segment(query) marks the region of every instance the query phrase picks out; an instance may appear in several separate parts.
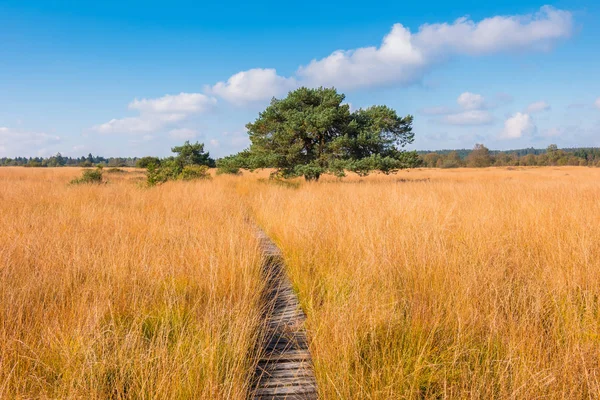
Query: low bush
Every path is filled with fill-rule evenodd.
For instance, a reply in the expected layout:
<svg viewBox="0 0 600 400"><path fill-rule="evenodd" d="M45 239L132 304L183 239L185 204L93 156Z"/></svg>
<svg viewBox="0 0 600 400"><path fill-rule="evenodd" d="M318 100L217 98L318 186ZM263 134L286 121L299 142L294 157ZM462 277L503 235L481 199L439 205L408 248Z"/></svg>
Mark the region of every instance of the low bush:
<svg viewBox="0 0 600 400"><path fill-rule="evenodd" d="M219 165L217 169L217 174L219 175L226 174L237 175L241 175L241 171L238 167L230 165Z"/></svg>
<svg viewBox="0 0 600 400"><path fill-rule="evenodd" d="M217 170L217 175L225 174L238 175L242 174L240 168L242 163L240 159L235 157L229 156L230 157L225 157L221 159L217 160L216 164Z"/></svg>
<svg viewBox="0 0 600 400"><path fill-rule="evenodd" d="M171 180L183 180L187 181L199 179L210 179L211 177L209 173L209 167L205 165L187 165L181 168L180 165L172 160L163 160L161 166L151 165L149 166L147 176L147 182L150 187Z"/></svg>
<svg viewBox="0 0 600 400"><path fill-rule="evenodd" d="M205 165L189 165L184 167L179 177L181 179L186 181L198 179L205 179L210 178L208 171L209 167Z"/></svg>
<svg viewBox="0 0 600 400"><path fill-rule="evenodd" d="M107 171L107 173L116 174L125 174L128 172L120 168L109 168Z"/></svg>
<svg viewBox="0 0 600 400"><path fill-rule="evenodd" d="M82 172L82 177L71 180L71 184L99 184L103 183L103 175L102 168L98 167L97 169L87 169Z"/></svg>

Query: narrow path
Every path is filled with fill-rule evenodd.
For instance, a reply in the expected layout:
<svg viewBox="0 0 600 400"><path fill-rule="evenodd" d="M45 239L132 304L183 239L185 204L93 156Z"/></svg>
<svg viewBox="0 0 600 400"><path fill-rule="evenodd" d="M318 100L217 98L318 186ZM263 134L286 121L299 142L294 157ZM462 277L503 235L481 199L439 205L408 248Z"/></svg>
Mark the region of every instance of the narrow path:
<svg viewBox="0 0 600 400"><path fill-rule="evenodd" d="M266 287L264 295L266 305L265 312L264 329L260 345L262 355L257 364L254 383L250 398L260 400L272 399L303 400L317 399L317 386L315 378L305 330L303 326L305 316L299 305L298 299L286 274L283 259L279 249L262 230L258 230L257 235L260 241L263 254L263 273L266 280Z"/></svg>

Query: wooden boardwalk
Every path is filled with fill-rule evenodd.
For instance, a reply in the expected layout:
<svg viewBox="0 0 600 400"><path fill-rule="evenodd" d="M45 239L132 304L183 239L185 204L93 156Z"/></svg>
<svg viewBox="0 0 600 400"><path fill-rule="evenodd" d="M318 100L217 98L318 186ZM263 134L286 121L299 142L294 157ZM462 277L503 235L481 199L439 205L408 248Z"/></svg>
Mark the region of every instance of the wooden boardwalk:
<svg viewBox="0 0 600 400"><path fill-rule="evenodd" d="M263 254L263 273L266 280L265 301L264 331L260 343L261 357L258 362L255 374L253 387L250 394L251 399L264 400L269 399L306 400L317 399L317 386L315 378L305 330L303 326L305 315L301 309L296 295L286 274L283 259L279 249L262 230L258 230L257 234L260 240Z"/></svg>

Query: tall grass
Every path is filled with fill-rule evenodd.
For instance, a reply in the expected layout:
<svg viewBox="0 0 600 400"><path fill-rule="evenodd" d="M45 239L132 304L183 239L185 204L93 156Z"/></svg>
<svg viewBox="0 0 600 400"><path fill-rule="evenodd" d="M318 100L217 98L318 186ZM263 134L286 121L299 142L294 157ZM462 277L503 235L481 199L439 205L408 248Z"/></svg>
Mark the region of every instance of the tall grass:
<svg viewBox="0 0 600 400"><path fill-rule="evenodd" d="M245 210L234 198L225 179L216 182L170 183L147 190L134 182L142 176L138 173L110 176L108 185L68 185L69 180L81 173L75 169L31 170L4 168L0 170L0 398L55 398L216 399L245 398L252 369L253 350L260 316L259 296L261 288L258 245L250 226L245 221Z"/></svg>
<svg viewBox="0 0 600 400"><path fill-rule="evenodd" d="M403 172L395 176L350 177L340 181L327 177L318 183L272 184L266 173L216 177L208 182L173 182L147 189L139 172L111 175L106 185L67 185L80 171L73 169L0 169L0 398L243 398L247 393L260 317L261 284L257 242L245 217L250 214L280 244L304 309L322 399L471 398L598 398L600 387L600 169L566 168L426 170Z"/></svg>
<svg viewBox="0 0 600 400"><path fill-rule="evenodd" d="M471 398L598 398L600 391L600 170L579 168L546 168L518 170L415 171L395 176L304 184L297 190L270 185L241 185L257 218L282 248L294 283L308 317L307 322L320 393L323 399Z"/></svg>

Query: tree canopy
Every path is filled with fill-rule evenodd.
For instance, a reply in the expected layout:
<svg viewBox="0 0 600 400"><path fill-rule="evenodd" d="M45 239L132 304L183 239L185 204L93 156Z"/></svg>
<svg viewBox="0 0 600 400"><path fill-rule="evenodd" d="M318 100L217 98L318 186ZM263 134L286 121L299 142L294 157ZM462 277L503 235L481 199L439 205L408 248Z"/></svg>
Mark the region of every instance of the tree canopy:
<svg viewBox="0 0 600 400"><path fill-rule="evenodd" d="M149 185L153 185L171 180L181 180L204 179L209 178L208 172L208 168L215 165L215 161L210 156L208 152L204 152L204 143L199 143L191 144L187 141L181 146L176 146L171 149L176 156L169 157L158 161L149 159L146 159L144 163L148 169L147 180Z"/></svg>
<svg viewBox="0 0 600 400"><path fill-rule="evenodd" d="M246 125L251 143L251 147L237 155L223 159L221 165L229 167L233 165L250 169L271 167L284 177L304 176L308 180L316 180L324 173L332 173L338 176L343 176L346 169L364 175L375 170L391 173L403 168L415 166L418 161L417 152L406 152L401 149L413 141L412 116L398 117L394 110L386 106L376 106L351 112L349 105L344 103L345 97L333 88L325 88L311 89L303 87L291 92L283 99L273 99L270 104L255 121Z"/></svg>

